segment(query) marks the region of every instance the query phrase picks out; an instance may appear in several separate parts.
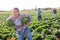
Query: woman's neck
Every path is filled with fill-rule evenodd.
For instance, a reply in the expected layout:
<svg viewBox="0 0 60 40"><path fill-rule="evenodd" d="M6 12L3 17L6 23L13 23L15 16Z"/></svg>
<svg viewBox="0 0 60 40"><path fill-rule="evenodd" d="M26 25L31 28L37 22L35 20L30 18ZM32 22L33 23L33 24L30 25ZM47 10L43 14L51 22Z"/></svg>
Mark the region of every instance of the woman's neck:
<svg viewBox="0 0 60 40"><path fill-rule="evenodd" d="M13 16L16 20L19 16L19 15L17 16Z"/></svg>

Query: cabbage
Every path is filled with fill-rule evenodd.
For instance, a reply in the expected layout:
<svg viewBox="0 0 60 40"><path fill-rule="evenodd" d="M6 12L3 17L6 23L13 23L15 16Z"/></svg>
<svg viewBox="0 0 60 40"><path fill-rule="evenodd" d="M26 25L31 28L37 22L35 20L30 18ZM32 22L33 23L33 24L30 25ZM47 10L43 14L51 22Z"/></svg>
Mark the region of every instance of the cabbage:
<svg viewBox="0 0 60 40"><path fill-rule="evenodd" d="M22 19L22 25L24 24L28 24L26 23L30 22L30 18L29 17L25 17L23 18Z"/></svg>
<svg viewBox="0 0 60 40"><path fill-rule="evenodd" d="M6 22L5 20L5 25L8 26L15 26L14 22L11 20L7 20Z"/></svg>

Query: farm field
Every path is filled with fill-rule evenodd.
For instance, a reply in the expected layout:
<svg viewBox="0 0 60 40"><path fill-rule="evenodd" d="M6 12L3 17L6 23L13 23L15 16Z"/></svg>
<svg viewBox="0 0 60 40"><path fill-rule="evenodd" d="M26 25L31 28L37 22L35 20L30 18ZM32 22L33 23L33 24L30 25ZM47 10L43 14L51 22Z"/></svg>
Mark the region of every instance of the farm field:
<svg viewBox="0 0 60 40"><path fill-rule="evenodd" d="M60 37L60 10L56 10L58 11L57 14L57 18L53 18L53 14L52 10L42 10L42 15L41 13L42 17L42 21L38 21L37 16L37 11L33 10L35 11L30 10L32 11L22 11L19 13L24 14L28 14L32 16L32 22L29 26L30 29L33 37L33 40L58 40ZM0 39L3 40L18 40L18 38L15 27L13 25L12 27L5 25L5 22L6 18L10 16L11 14L12 16L11 12L0 12Z"/></svg>

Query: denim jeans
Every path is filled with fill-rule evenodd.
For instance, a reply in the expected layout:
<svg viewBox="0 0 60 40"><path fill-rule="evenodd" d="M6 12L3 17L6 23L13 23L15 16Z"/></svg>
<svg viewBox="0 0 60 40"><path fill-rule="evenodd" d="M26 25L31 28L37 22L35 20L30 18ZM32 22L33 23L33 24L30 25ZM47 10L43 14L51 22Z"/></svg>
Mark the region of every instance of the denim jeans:
<svg viewBox="0 0 60 40"><path fill-rule="evenodd" d="M55 19L57 15L54 13L53 16Z"/></svg>
<svg viewBox="0 0 60 40"><path fill-rule="evenodd" d="M38 16L38 21L42 21L42 17L40 16Z"/></svg>
<svg viewBox="0 0 60 40"><path fill-rule="evenodd" d="M18 40L24 40L24 36L26 36L28 40L32 40L32 35L30 30L27 26L24 30L24 32L18 31Z"/></svg>

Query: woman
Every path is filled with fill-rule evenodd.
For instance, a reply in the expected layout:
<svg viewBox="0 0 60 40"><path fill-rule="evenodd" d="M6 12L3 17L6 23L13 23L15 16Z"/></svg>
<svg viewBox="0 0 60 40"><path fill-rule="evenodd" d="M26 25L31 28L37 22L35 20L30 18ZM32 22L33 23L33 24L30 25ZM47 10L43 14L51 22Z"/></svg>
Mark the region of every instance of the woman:
<svg viewBox="0 0 60 40"><path fill-rule="evenodd" d="M24 24L22 27L22 22L21 22L23 17L28 17L29 16L31 20L31 17L28 15L23 14L19 14L19 9L18 8L14 8L12 12L12 16L8 17L7 20L12 20L15 24L17 30L18 36L18 40L24 40L24 36L25 34L28 40L32 40L32 36L30 30L31 29L29 29L27 24Z"/></svg>

